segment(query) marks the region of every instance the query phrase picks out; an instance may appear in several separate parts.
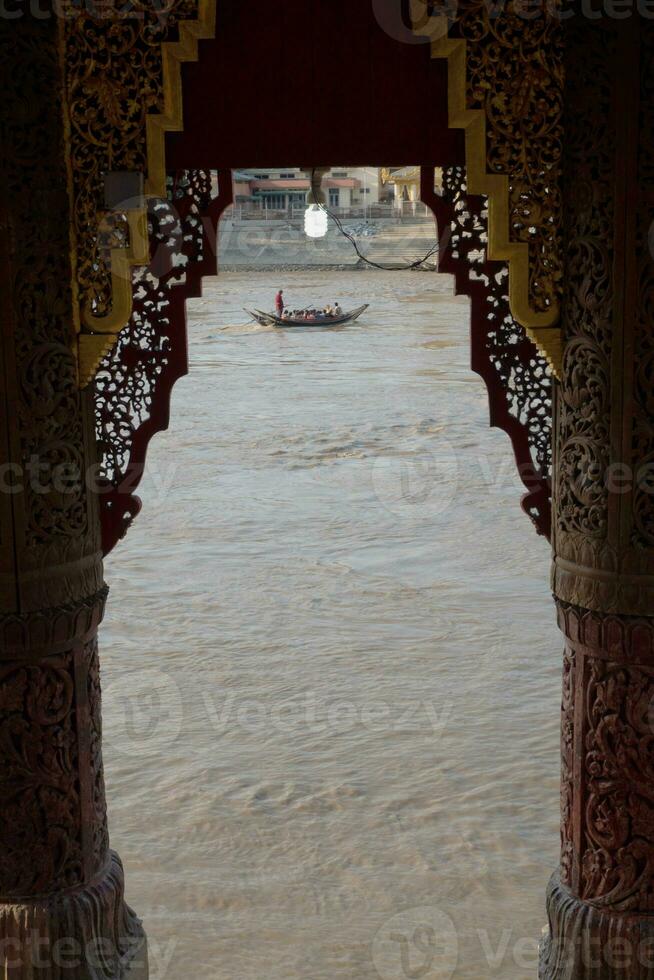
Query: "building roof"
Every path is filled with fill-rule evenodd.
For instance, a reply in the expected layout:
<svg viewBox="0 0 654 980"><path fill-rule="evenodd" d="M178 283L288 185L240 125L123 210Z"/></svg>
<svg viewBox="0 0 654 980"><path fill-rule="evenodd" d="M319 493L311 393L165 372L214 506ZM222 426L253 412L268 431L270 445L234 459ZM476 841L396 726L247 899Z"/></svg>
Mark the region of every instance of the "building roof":
<svg viewBox="0 0 654 980"><path fill-rule="evenodd" d="M250 178L251 184L255 187L262 190L306 190L310 189L310 181L307 179L278 179L258 180Z"/></svg>
<svg viewBox="0 0 654 980"><path fill-rule="evenodd" d="M324 181L324 185L328 188L361 188L361 181L356 178L328 178Z"/></svg>

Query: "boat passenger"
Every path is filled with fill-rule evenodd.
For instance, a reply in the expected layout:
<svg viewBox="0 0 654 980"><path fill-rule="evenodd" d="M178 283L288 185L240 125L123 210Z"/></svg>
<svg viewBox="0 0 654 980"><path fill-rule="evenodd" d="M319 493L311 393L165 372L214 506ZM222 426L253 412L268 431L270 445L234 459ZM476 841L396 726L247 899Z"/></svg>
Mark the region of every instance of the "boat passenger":
<svg viewBox="0 0 654 980"><path fill-rule="evenodd" d="M341 316L343 312L341 307L339 303L338 302L334 305L333 310L333 314L336 318L337 317Z"/></svg>
<svg viewBox="0 0 654 980"><path fill-rule="evenodd" d="M275 303L277 314L280 318L283 315L284 307L283 291L281 288L276 295L275 299Z"/></svg>

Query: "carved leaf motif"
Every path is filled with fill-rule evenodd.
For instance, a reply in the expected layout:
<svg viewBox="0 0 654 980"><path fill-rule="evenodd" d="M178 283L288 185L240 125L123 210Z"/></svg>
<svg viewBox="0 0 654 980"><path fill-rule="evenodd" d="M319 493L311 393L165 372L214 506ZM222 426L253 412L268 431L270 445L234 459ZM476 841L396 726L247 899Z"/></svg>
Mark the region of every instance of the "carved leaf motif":
<svg viewBox="0 0 654 980"><path fill-rule="evenodd" d="M503 4L501 16L492 16L486 0L459 0L453 33L467 40L468 72L468 105L485 110L487 121L487 164L489 171L509 175L510 182L511 236L513 240L527 243L529 248L531 302L536 310L545 311L558 299L562 281L561 262L561 211L560 184L562 151L563 33L559 19L551 15L551 4L542 3L540 11L532 6L535 17L524 18L520 4Z"/></svg>
<svg viewBox="0 0 654 980"><path fill-rule="evenodd" d="M565 339L563 378L558 406L557 441L557 472L555 490L558 553L569 560L593 564L590 555L595 542L600 546L606 541L608 524L608 492L605 477L610 461L611 348L614 299L611 256L607 244L613 238L613 168L615 141L610 119L612 92L608 68L615 51L615 39L610 32L601 32L582 58L573 58L574 79L569 86L567 109L570 119L566 149L565 183L566 193L566 239L564 243L567 273L563 294L562 317ZM594 147L591 158L588 153L588 146Z"/></svg>
<svg viewBox="0 0 654 980"><path fill-rule="evenodd" d="M83 693L76 689L75 655L72 651L39 664L1 663L0 668L0 838L0 876L5 896L18 898L49 893L83 884L105 864L108 845L102 769L99 687L97 677L97 648L94 640L83 650L82 661L94 691L90 704L89 721L91 728L91 772L82 771L79 748L80 726L86 724L86 715L80 715L79 703ZM93 814L85 813L83 787L90 778L94 787ZM91 827L93 843L90 854L85 841L85 826Z"/></svg>
<svg viewBox="0 0 654 980"><path fill-rule="evenodd" d="M137 0L129 6L130 16L118 19L95 16L86 10L65 18L65 56L69 110L71 119L71 152L73 165L74 203L73 212L77 241L77 270L81 304L89 303L99 317L111 309L111 294L109 268L98 232L98 216L104 209L103 172L124 170L144 173L146 169L146 121L148 113L163 110L162 69L162 41L177 40L179 21L197 17L198 0L172 0L166 3L165 17L156 5Z"/></svg>
<svg viewBox="0 0 654 980"><path fill-rule="evenodd" d="M574 733L575 675L576 658L574 651L567 649L564 658L563 679L561 753L561 876L563 883L569 886L572 884L573 844L573 799Z"/></svg>
<svg viewBox="0 0 654 980"><path fill-rule="evenodd" d="M583 793L587 799L583 829L580 893L583 899L620 910L651 911L653 899L648 890L654 873L654 770L654 736L651 712L654 695L654 668L621 665L602 660L589 660L588 685L583 702L587 705Z"/></svg>
<svg viewBox="0 0 654 980"><path fill-rule="evenodd" d="M106 552L124 533L138 510L138 500L131 495L140 478L149 436L167 424L168 400L173 382L186 371L186 324L182 297L174 295L177 289L181 295L189 284L191 268L202 263L205 257L203 218L214 196L215 183L209 171L181 173L169 181L169 201L155 203L149 216L152 261L149 268L137 270L134 275L134 309L130 322L119 336L117 344L102 361L94 383L97 440L101 453L102 476L107 486L115 491L100 498Z"/></svg>
<svg viewBox="0 0 654 980"><path fill-rule="evenodd" d="M473 347L479 346L512 416L524 431L530 458L530 467L536 475L531 485L541 487L541 503L530 514L540 532L548 534L549 528L549 479L551 466L552 410L552 376L546 360L539 355L522 328L511 316L508 298L508 275L506 267L499 265L491 274L486 265L487 227L488 212L484 199L471 199L467 193L464 167L447 168L443 175L443 196L453 207L454 216L449 247L453 258L468 264L470 281L483 284L486 292L486 319L481 325L484 336L473 336ZM492 385L491 412L496 392ZM521 466L527 468L527 459L521 458Z"/></svg>

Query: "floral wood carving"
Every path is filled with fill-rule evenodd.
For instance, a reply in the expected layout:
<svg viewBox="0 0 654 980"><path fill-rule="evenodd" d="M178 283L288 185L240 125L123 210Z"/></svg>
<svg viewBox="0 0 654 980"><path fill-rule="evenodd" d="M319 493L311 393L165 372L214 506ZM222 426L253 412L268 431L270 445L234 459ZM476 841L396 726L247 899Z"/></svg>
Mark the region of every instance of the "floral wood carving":
<svg viewBox="0 0 654 980"><path fill-rule="evenodd" d="M561 742L561 852L560 873L563 884L568 886L572 885L574 856L573 824L574 818L574 795L573 790L574 768L574 726L576 659L574 650L566 649L563 668L563 681Z"/></svg>
<svg viewBox="0 0 654 980"><path fill-rule="evenodd" d="M586 698L584 776L585 804L579 889L582 900L608 906L619 911L651 912L654 908L654 817L651 710L654 693L654 668L612 663L601 660L589 660L584 681Z"/></svg>
<svg viewBox="0 0 654 980"><path fill-rule="evenodd" d="M654 85L652 25L633 24L620 30L569 28L567 66L570 87L564 173L566 278L563 302L564 356L555 453L556 503L554 590L562 600L587 608L629 614L650 614L654 604L654 441L652 389L654 382L654 347L652 340L654 289L649 233L654 213L649 187L654 167L654 135L650 116ZM639 163L632 173L623 163L630 158ZM626 288L621 288L620 262L624 262ZM624 120L634 118L640 125L627 127Z"/></svg>
<svg viewBox="0 0 654 980"><path fill-rule="evenodd" d="M173 0L163 19L149 3L136 3L132 11L139 16L122 19L97 18L85 11L69 19L66 26L65 46L68 102L71 125L71 147L73 194L73 219L77 242L77 277L81 304L89 304L100 317L111 309L110 268L99 252L98 217L103 212L104 192L104 173L114 171L145 172L147 168L146 122L148 114L163 110L163 71L162 42L177 39L179 20L197 15L197 0Z"/></svg>
<svg viewBox="0 0 654 980"><path fill-rule="evenodd" d="M540 980L559 980L562 976L618 980L654 977L650 927L654 905L654 751L652 706L654 702L654 552L640 531L638 471L648 460L650 427L645 417L652 384L647 360L651 341L651 256L647 256L646 226L652 215L648 184L652 176L652 57L654 37L652 25L635 17L619 24L608 18L588 22L579 17L566 29L566 139L564 149L564 235L565 281L562 317L565 344L561 390L558 398L554 471L554 583L560 626L566 637L562 747L562 870L551 881L548 897L550 935L542 945ZM642 504L651 514L652 498Z"/></svg>
<svg viewBox="0 0 654 980"><path fill-rule="evenodd" d="M71 480L64 493L53 488L56 473L84 474L86 465L86 436L82 394L78 391L72 315L75 305L71 284L71 245L61 97L62 82L56 21L49 25L26 16L0 31L0 55L5 70L7 110L3 113L0 156L2 220L5 226L0 292L3 327L0 354L4 394L11 409L0 418L0 455L2 464L19 470L25 478L17 480L16 492L2 494L0 505L2 554L0 568L0 611L27 610L60 605L96 591L103 583L99 559L94 499L82 479Z"/></svg>
<svg viewBox="0 0 654 980"><path fill-rule="evenodd" d="M225 170L218 175L218 192L214 191L215 182L208 171L194 171L175 175L169 182L169 201L156 203L150 215L152 260L150 266L136 273L134 310L129 324L119 335L117 345L104 357L94 383L96 431L101 457L103 489L100 498L103 550L106 555L124 534L142 505L135 492L143 474L148 444L153 435L168 427L170 397L173 384L188 371L185 303L188 298L201 295L202 277L217 272L216 258L218 225L223 210L232 202L231 172Z"/></svg>
<svg viewBox="0 0 654 980"><path fill-rule="evenodd" d="M557 523L562 532L603 539L608 532L608 493L601 477L610 462L610 365L614 303L611 258L605 235L611 234L614 217L613 186L613 158L616 147L611 122L611 88L606 66L614 55L615 41L607 31L602 48L586 59L583 76L570 96L569 113L579 123L570 129L566 143L566 154L569 161L566 204L575 224L569 221L566 248L568 270L564 295L566 342L558 431L559 449L557 475L558 502ZM595 148L592 170L587 161L588 142Z"/></svg>
<svg viewBox="0 0 654 980"><path fill-rule="evenodd" d="M654 697L654 624L650 618L606 616L558 603L559 622L566 635L562 743L562 882L586 903L616 911L651 912L654 908L654 800L650 789L654 781L652 746L652 704Z"/></svg>
<svg viewBox="0 0 654 980"><path fill-rule="evenodd" d="M0 861L0 876L4 886L4 900L70 888L84 882L80 800L77 785L79 758L75 712L74 656L70 653L37 667L5 663L0 670L0 728L3 746L11 746L12 751L4 758L1 786L0 829L3 845Z"/></svg>
<svg viewBox="0 0 654 980"><path fill-rule="evenodd" d="M100 737L97 643L94 639L60 655L37 662L5 661L0 664L0 740L4 748L2 772L0 776L0 832L3 844L0 856L0 878L4 887L3 902L74 888L91 880L106 863L108 845Z"/></svg>
<svg viewBox="0 0 654 980"><path fill-rule="evenodd" d="M487 203L484 198L467 193L465 167L452 167L443 171L443 191L441 195L434 193L432 171L426 167L422 173L421 199L431 207L436 217L441 239L439 271L453 273L457 292L471 297L471 366L484 380L488 389L491 425L503 429L511 440L520 477L527 490L521 505L540 533L549 537L551 526L550 491L552 405L552 374L547 362L511 315L508 298L506 265L487 259Z"/></svg>
<svg viewBox="0 0 654 980"><path fill-rule="evenodd" d="M558 375L561 357L561 334L558 326L561 285L561 206L560 189L562 138L563 80L563 27L561 18L551 15L551 3L531 4L529 17L525 19L521 5L505 4L499 12L483 0L464 0L456 5L456 16L451 25L443 12L433 12L430 0L412 0L413 29L430 38L432 57L448 59L449 126L465 130L468 187L471 194L488 196L489 259L508 262L509 268L509 298L512 315L527 331Z"/></svg>
<svg viewBox="0 0 654 980"><path fill-rule="evenodd" d="M92 460L92 437L88 425L89 393L79 392L73 350L75 301L72 288L71 241L61 50L61 18L34 11L0 27L1 55L7 81L0 152L3 235L0 350L6 411L1 416L1 462L21 471L11 501L9 521L0 503L2 547L14 559L9 568L0 560L0 916L1 974L18 978L62 976L61 950L72 943L95 959L93 943L106 942L96 963L65 961L70 980L116 980L143 939L141 926L123 902L123 878L119 860L108 851L104 804L95 634L105 599L95 496L84 480Z"/></svg>
<svg viewBox="0 0 654 980"><path fill-rule="evenodd" d="M76 278L85 332L79 338L80 382L88 383L102 354L110 350L121 327L127 323L132 302L130 266L148 263L139 226L144 217L145 201L133 200L107 214L104 202L104 174L120 171L146 175L145 196L165 198L165 132L182 129L181 62L198 59L198 39L213 36L215 29L215 0L173 0L164 11L141 0L136 0L126 17L108 18L85 12L65 19L65 56L70 144L73 218L76 238Z"/></svg>

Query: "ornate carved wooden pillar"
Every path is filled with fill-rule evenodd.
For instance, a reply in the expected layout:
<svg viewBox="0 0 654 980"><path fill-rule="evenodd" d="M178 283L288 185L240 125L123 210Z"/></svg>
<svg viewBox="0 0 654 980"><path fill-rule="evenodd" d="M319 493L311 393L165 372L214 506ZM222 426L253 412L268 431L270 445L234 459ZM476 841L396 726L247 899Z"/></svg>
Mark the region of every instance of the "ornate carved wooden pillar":
<svg viewBox="0 0 654 980"><path fill-rule="evenodd" d="M0 21L0 54L4 68L0 172L2 227L0 231L0 388L3 403L0 418L0 976L8 979L106 980L146 974L144 938L139 922L123 901L123 870L117 855L109 850L102 763L100 697L96 634L105 600L97 504L91 480L94 445L90 398L79 391L75 356L75 301L71 263L72 246L62 104L60 23L54 15L31 19L22 8L19 17Z"/></svg>
<svg viewBox="0 0 654 980"><path fill-rule="evenodd" d="M650 233L654 216L654 24L632 14L625 20L576 18L567 28L564 225L566 241L563 322L565 342L564 367L556 415L553 584L565 646L562 728L562 859L548 893L550 935L543 945L540 977L549 980L651 980L654 976L654 323L654 273Z"/></svg>

